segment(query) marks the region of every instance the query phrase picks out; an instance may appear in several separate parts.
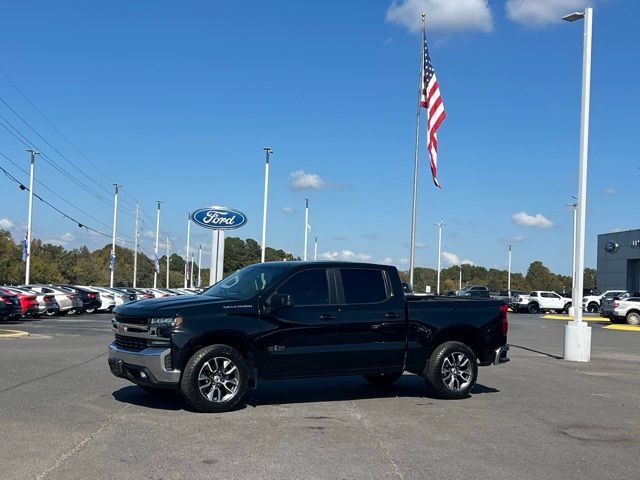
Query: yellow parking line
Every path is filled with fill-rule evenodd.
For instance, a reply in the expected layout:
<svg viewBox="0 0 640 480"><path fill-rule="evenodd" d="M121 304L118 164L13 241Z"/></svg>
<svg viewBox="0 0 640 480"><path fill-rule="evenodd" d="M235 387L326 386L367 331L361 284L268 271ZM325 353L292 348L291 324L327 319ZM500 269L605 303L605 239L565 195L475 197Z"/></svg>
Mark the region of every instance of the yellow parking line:
<svg viewBox="0 0 640 480"><path fill-rule="evenodd" d="M640 332L640 326L624 325L623 325L614 324L603 327L603 328L608 329L624 331L631 331Z"/></svg>
<svg viewBox="0 0 640 480"><path fill-rule="evenodd" d="M566 315L548 314L543 316L544 319L559 320L569 321L573 321L573 317ZM599 317L583 316L583 321L590 322L604 322L609 323L608 319L604 317Z"/></svg>
<svg viewBox="0 0 640 480"><path fill-rule="evenodd" d="M28 332L14 330L10 330L0 329L0 338L25 338L29 336Z"/></svg>

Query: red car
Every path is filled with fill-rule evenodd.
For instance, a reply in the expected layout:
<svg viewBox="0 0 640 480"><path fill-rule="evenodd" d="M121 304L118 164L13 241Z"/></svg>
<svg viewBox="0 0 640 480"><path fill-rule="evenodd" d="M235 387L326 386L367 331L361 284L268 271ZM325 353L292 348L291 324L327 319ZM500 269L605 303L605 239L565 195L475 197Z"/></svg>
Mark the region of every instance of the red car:
<svg viewBox="0 0 640 480"><path fill-rule="evenodd" d="M8 288L0 288L0 292L5 293L14 294L18 296L20 302L21 310L21 314L23 317L30 316L38 314L39 307L39 303L36 295L22 292Z"/></svg>

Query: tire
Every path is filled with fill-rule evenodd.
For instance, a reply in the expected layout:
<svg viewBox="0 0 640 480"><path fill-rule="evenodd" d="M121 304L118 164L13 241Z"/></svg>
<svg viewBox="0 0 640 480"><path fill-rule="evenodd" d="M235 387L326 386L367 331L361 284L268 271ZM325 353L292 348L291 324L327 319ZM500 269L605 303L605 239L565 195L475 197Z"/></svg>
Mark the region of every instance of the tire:
<svg viewBox="0 0 640 480"><path fill-rule="evenodd" d="M539 305L536 303L532 303L528 305L528 312L531 314L536 314L540 312Z"/></svg>
<svg viewBox="0 0 640 480"><path fill-rule="evenodd" d="M569 312L569 308L571 308L572 304L573 303L567 303L564 308L563 311L566 314L570 313Z"/></svg>
<svg viewBox="0 0 640 480"><path fill-rule="evenodd" d="M440 398L449 399L459 399L466 398L476 382L478 370L477 360L473 351L465 344L454 341L450 341L438 346L432 354L427 363L424 373L424 377L428 386L432 388Z"/></svg>
<svg viewBox="0 0 640 480"><path fill-rule="evenodd" d="M49 317L52 317L58 315L58 311L52 310L47 310L46 312L45 310L45 315Z"/></svg>
<svg viewBox="0 0 640 480"><path fill-rule="evenodd" d="M626 318L627 324L631 325L636 326L640 325L640 314L637 312L631 312L627 314Z"/></svg>
<svg viewBox="0 0 640 480"><path fill-rule="evenodd" d="M87 309L86 308L85 313L90 314L94 313L97 310L94 308L89 308L91 309Z"/></svg>
<svg viewBox="0 0 640 480"><path fill-rule="evenodd" d="M390 373L372 374L362 375L366 380L373 385L381 387L385 387L391 385L401 378L403 372L397 372L395 373Z"/></svg>
<svg viewBox="0 0 640 480"><path fill-rule="evenodd" d="M588 303L587 310L590 313L597 313L599 310L600 309L598 304L594 302L593 302L589 304Z"/></svg>
<svg viewBox="0 0 640 480"><path fill-rule="evenodd" d="M174 394L176 391L176 389L170 389L151 386L145 385L138 385L138 387L147 393L157 395L165 395Z"/></svg>
<svg viewBox="0 0 640 480"><path fill-rule="evenodd" d="M190 358L185 367L180 385L180 390L186 402L193 408L199 411L215 413L228 411L234 408L242 399L248 385L249 373L245 359L238 351L226 345L213 345L199 350Z"/></svg>

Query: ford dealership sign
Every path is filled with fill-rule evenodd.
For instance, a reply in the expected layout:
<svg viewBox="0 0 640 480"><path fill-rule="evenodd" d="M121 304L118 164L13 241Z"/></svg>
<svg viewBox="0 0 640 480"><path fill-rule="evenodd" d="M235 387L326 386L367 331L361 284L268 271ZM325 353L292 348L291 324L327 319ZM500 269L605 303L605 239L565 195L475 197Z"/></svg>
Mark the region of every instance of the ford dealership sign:
<svg viewBox="0 0 640 480"><path fill-rule="evenodd" d="M210 207L196 210L190 215L193 222L205 228L221 230L233 229L241 227L247 223L247 218L245 214L239 211L223 207Z"/></svg>

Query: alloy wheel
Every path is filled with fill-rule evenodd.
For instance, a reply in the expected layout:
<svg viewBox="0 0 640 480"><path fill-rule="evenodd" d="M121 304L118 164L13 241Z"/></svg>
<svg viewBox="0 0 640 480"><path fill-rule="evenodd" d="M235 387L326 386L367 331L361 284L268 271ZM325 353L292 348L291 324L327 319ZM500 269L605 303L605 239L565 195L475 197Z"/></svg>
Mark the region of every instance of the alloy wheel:
<svg viewBox="0 0 640 480"><path fill-rule="evenodd" d="M472 371L470 359L462 352L454 352L447 356L443 362L441 370L442 379L449 389L456 391L461 391L468 387L472 380L473 373Z"/></svg>
<svg viewBox="0 0 640 480"><path fill-rule="evenodd" d="M236 365L228 357L216 357L203 364L198 375L198 386L202 396L211 402L219 403L229 401L235 396L238 391L240 378L240 374Z"/></svg>

